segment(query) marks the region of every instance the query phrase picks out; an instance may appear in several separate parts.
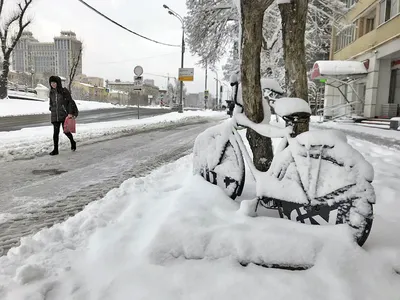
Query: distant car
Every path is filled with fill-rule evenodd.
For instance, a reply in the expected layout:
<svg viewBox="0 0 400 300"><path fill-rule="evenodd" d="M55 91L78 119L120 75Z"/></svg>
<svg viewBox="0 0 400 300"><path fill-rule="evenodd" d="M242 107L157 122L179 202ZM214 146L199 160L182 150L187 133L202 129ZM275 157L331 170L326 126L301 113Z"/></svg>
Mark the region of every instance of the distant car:
<svg viewBox="0 0 400 300"><path fill-rule="evenodd" d="M175 103L171 104L170 108L171 106L171 111L178 111L179 109L179 105Z"/></svg>

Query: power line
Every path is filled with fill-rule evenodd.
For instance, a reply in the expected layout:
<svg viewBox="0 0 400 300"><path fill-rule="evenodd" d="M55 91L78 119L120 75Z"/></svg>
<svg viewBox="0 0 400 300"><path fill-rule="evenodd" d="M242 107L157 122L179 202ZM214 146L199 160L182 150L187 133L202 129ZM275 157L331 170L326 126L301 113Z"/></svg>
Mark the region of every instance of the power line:
<svg viewBox="0 0 400 300"><path fill-rule="evenodd" d="M135 32L129 29L124 26L113 20L94 8L84 1L82 0L77 0L89 8L116 25L122 28L131 33L149 41L159 44L167 46L176 47L181 47L181 45L177 45L169 44L161 42L155 40L142 35Z"/></svg>
<svg viewBox="0 0 400 300"><path fill-rule="evenodd" d="M171 76L164 75L160 75L152 73L143 73L143 75L147 75L160 77L167 78L172 78L176 80L179 78L176 77L171 75Z"/></svg>
<svg viewBox="0 0 400 300"><path fill-rule="evenodd" d="M117 61L107 62L100 62L97 64L113 64L129 62L141 60L153 58L163 57L172 55L176 55L179 53L175 52L170 53L158 55L150 56L138 58L133 58L133 59Z"/></svg>

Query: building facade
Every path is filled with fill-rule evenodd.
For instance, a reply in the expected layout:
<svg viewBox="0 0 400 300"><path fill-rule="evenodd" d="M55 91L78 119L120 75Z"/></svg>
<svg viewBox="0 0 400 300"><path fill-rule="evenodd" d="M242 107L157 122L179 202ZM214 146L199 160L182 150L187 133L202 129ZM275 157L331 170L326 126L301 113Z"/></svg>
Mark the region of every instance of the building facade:
<svg viewBox="0 0 400 300"><path fill-rule="evenodd" d="M77 60L82 44L76 37L75 33L71 31L62 31L59 37L54 37L54 43L42 43L35 39L32 33L33 32L25 31L18 42L12 54L12 70L19 72L25 72L38 74L55 75L68 78L68 77L72 64ZM82 74L82 60L80 58L76 74Z"/></svg>
<svg viewBox="0 0 400 300"><path fill-rule="evenodd" d="M99 87L104 87L104 79L100 77L88 76L85 75L85 74L82 74L75 76L74 81L75 81L88 84Z"/></svg>
<svg viewBox="0 0 400 300"><path fill-rule="evenodd" d="M123 81L117 79L114 81L110 81L106 80L106 88L110 91L121 91L129 93L130 97L129 105L135 105L139 102L140 105L147 105L154 104L159 102L160 96L159 88L152 84L148 84L152 82L144 80L142 85L140 86L140 90L136 89L139 87L133 82Z"/></svg>
<svg viewBox="0 0 400 300"><path fill-rule="evenodd" d="M370 118L386 118L400 115L399 107L400 103L400 0L365 0L361 1L345 0L350 9L341 21L347 25L341 30L333 30L330 56L331 60L357 61L363 62L366 68L365 74L349 85L345 84L339 89L327 85L325 92L325 110L341 103L351 102L358 98L362 106L360 110L362 116Z"/></svg>

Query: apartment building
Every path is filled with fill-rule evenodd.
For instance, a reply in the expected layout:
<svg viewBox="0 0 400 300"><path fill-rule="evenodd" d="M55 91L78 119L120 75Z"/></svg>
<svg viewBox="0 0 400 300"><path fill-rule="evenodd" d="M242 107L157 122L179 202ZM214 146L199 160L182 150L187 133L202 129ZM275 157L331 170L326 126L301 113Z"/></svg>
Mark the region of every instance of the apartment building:
<svg viewBox="0 0 400 300"><path fill-rule="evenodd" d="M25 72L39 74L49 74L56 75L67 78L73 62L78 56L82 44L76 37L76 33L69 31L61 31L60 36L54 37L54 43L42 43L37 40L30 31L25 31L17 43L12 55L12 70L19 72ZM82 74L82 59L80 59L77 69L76 75Z"/></svg>
<svg viewBox="0 0 400 300"><path fill-rule="evenodd" d="M360 98L360 106L359 115L370 118L377 117L386 118L400 115L399 107L400 103L400 0L366 0L360 1L346 0L349 10L345 16L339 22L343 23L341 30L333 29L330 56L330 60L339 62L334 70L345 70L339 66L340 61L353 61L347 75L342 72L338 85L332 84L332 79L327 78L327 85L325 91L325 115L335 114L328 108L343 104L356 102ZM360 71L355 73L355 68ZM355 65L358 60L359 66ZM337 75L333 80L338 79Z"/></svg>

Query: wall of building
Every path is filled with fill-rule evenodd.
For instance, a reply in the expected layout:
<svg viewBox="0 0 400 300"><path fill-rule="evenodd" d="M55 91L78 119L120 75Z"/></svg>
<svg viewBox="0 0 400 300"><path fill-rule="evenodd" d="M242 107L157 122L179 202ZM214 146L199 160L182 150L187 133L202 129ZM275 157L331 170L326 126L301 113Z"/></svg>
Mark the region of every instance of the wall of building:
<svg viewBox="0 0 400 300"><path fill-rule="evenodd" d="M46 73L67 77L71 68L72 61L78 54L82 43L76 39L75 33L71 32L61 32L61 36L54 38L54 43L41 43L33 37L32 32L26 32L18 42L12 54L12 67L14 71L29 72L34 71L35 73L40 74ZM76 74L82 74L82 60L80 60Z"/></svg>

